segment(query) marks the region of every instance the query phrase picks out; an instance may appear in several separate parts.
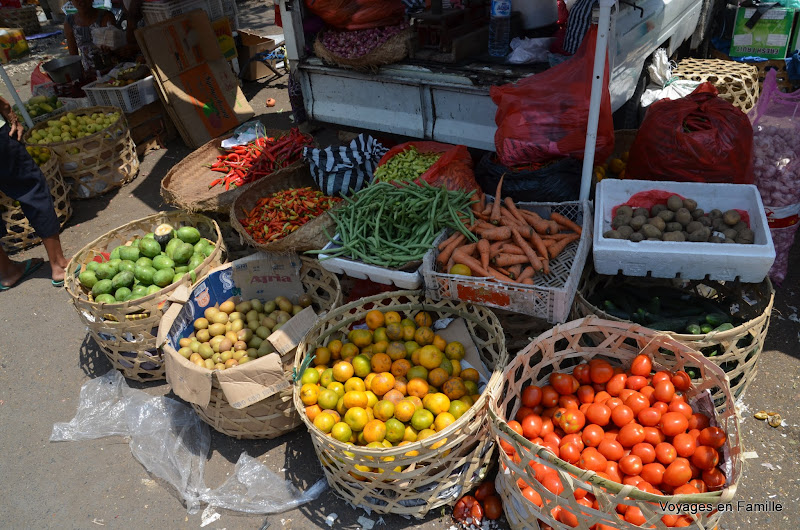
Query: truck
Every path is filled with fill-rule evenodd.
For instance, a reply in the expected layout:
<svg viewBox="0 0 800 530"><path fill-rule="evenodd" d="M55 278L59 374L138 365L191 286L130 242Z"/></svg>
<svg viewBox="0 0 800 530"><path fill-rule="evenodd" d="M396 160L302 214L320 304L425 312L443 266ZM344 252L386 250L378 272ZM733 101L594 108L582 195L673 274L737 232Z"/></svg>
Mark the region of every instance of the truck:
<svg viewBox="0 0 800 530"><path fill-rule="evenodd" d="M489 95L490 86L513 82L542 70L542 65L516 66L475 62L457 66L421 64L412 60L381 67L375 72L361 72L329 65L307 52L303 24L304 0L278 0L286 42L286 55L301 87L306 112L310 120L342 126L465 145L473 148L494 151L495 119L496 108ZM701 30L698 26L702 14L714 9L714 0L620 0L612 10L608 49L610 73L609 82L612 109L616 111L626 105L635 109L638 105L637 98L646 83L646 62L658 48L666 48L669 57Z"/></svg>

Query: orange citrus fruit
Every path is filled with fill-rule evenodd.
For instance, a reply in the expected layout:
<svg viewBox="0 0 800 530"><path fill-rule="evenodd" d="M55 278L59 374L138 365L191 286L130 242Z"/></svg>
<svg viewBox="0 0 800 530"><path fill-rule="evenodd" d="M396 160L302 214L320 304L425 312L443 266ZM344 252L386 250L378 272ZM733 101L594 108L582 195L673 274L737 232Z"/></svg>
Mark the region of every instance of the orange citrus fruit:
<svg viewBox="0 0 800 530"><path fill-rule="evenodd" d="M452 400L448 412L456 419L460 418L470 407L464 401L458 400Z"/></svg>
<svg viewBox="0 0 800 530"><path fill-rule="evenodd" d="M453 423L456 419L453 415L448 412L442 412L435 417L434 424L437 432L444 429Z"/></svg>
<svg viewBox="0 0 800 530"><path fill-rule="evenodd" d="M408 381L407 385L407 389L408 395L415 396L419 398L423 398L428 392L429 386L426 380L419 378L413 378Z"/></svg>
<svg viewBox="0 0 800 530"><path fill-rule="evenodd" d="M386 325L386 336L388 340L392 341L396 341L403 340L404 334L402 325L398 323L392 323Z"/></svg>
<svg viewBox="0 0 800 530"><path fill-rule="evenodd" d="M354 371L355 375L362 379L368 376L371 371L371 361L366 355L360 354L351 359L352 364Z"/></svg>
<svg viewBox="0 0 800 530"><path fill-rule="evenodd" d="M329 389L326 389L321 391L318 397L318 402L319 406L323 409L335 409L337 403L340 396L333 390Z"/></svg>
<svg viewBox="0 0 800 530"><path fill-rule="evenodd" d="M366 386L364 382L361 378L354 376L347 380L344 384L344 388L345 392L354 391L366 391Z"/></svg>
<svg viewBox="0 0 800 530"><path fill-rule="evenodd" d="M478 384L479 380L479 372L473 368L468 368L461 371L460 376L464 381L472 381Z"/></svg>
<svg viewBox="0 0 800 530"><path fill-rule="evenodd" d="M375 353L386 353L389 345L389 342L386 340L380 340L382 341L375 342L372 346L372 351Z"/></svg>
<svg viewBox="0 0 800 530"><path fill-rule="evenodd" d="M409 425L406 425L404 435L403 442L414 443L417 439L417 435L418 433L416 429ZM405 453L406 456L417 456L419 452L415 451L408 452L410 453Z"/></svg>
<svg viewBox="0 0 800 530"><path fill-rule="evenodd" d="M468 266L460 264L456 264L451 267L448 274L457 275L472 276L472 271Z"/></svg>
<svg viewBox="0 0 800 530"><path fill-rule="evenodd" d="M407 374L411 367L411 362L404 358L393 360L390 371L396 377L403 377Z"/></svg>
<svg viewBox="0 0 800 530"><path fill-rule="evenodd" d="M308 418L313 422L317 415L321 413L323 411L322 410L320 406L315 404L316 405L307 406L305 409Z"/></svg>
<svg viewBox="0 0 800 530"><path fill-rule="evenodd" d="M337 393L339 397L343 396L345 392L344 386L341 382L335 381L334 381L329 384L327 388Z"/></svg>
<svg viewBox="0 0 800 530"><path fill-rule="evenodd" d="M353 343L350 342L343 345L340 351L341 358L346 359L354 357L359 354L359 348Z"/></svg>
<svg viewBox="0 0 800 530"><path fill-rule="evenodd" d="M404 399L405 395L397 389L392 389L382 396L383 399L391 402L396 403L403 399Z"/></svg>
<svg viewBox="0 0 800 530"><path fill-rule="evenodd" d="M395 389L404 395L407 393L407 379L404 377L395 377L394 391Z"/></svg>
<svg viewBox="0 0 800 530"><path fill-rule="evenodd" d="M380 420L385 422L386 421L394 416L395 407L394 403L387 400L382 400L377 402L373 408L373 412L376 419Z"/></svg>
<svg viewBox="0 0 800 530"><path fill-rule="evenodd" d="M427 327L421 327L416 330L414 335L413 340L422 346L425 346L433 343L434 334L431 328Z"/></svg>
<svg viewBox="0 0 800 530"><path fill-rule="evenodd" d="M445 382L442 386L442 391L450 400L458 399L466 395L467 391L466 387L462 379L455 377L457 378L451 378Z"/></svg>
<svg viewBox="0 0 800 530"><path fill-rule="evenodd" d="M351 429L356 432L361 432L369 420L366 410L360 407L357 407L348 409L344 415L344 420Z"/></svg>
<svg viewBox="0 0 800 530"><path fill-rule="evenodd" d="M382 312L378 310L370 310L365 317L366 323L370 330L374 330L378 328L383 326L385 322L385 318Z"/></svg>
<svg viewBox="0 0 800 530"><path fill-rule="evenodd" d="M313 361L316 366L328 365L331 359L331 352L329 348L325 347L318 347L315 351L314 355L315 355L314 361Z"/></svg>
<svg viewBox="0 0 800 530"><path fill-rule="evenodd" d="M331 353L334 360L340 358L340 355L343 344L341 340L337 339L330 342L327 346Z"/></svg>
<svg viewBox="0 0 800 530"><path fill-rule="evenodd" d="M444 350L446 357L451 360L460 360L464 358L465 352L464 346L459 342L455 341L447 344Z"/></svg>
<svg viewBox="0 0 800 530"><path fill-rule="evenodd" d="M416 406L409 399L403 399L394 405L394 417L403 422L408 422L416 411Z"/></svg>
<svg viewBox="0 0 800 530"><path fill-rule="evenodd" d="M443 358L443 353L437 348L433 346L423 346L419 351L419 364L430 370L432 370L440 366Z"/></svg>
<svg viewBox="0 0 800 530"><path fill-rule="evenodd" d="M346 423L342 422L338 422L332 427L331 432L331 436L336 439L342 442L348 442L352 437L353 432L351 428Z"/></svg>
<svg viewBox="0 0 800 530"><path fill-rule="evenodd" d="M450 362L453 369L453 371L451 375L455 377L459 377L461 372L461 364L459 360L451 359Z"/></svg>
<svg viewBox="0 0 800 530"><path fill-rule="evenodd" d="M366 392L368 403L367 402L368 411L368 413L373 406L379 401L378 397L371 391L366 391Z"/></svg>
<svg viewBox="0 0 800 530"><path fill-rule="evenodd" d="M328 387L334 381L333 376L333 370L330 368L328 368L321 373L319 384L323 387Z"/></svg>
<svg viewBox="0 0 800 530"><path fill-rule="evenodd" d="M407 359L410 354L411 354L416 350L420 349L420 345L413 341L405 341L405 346L407 354Z"/></svg>
<svg viewBox="0 0 800 530"><path fill-rule="evenodd" d="M430 328L433 324L433 320L431 316L427 311L421 311L415 315L414 320L418 327L428 327Z"/></svg>
<svg viewBox="0 0 800 530"><path fill-rule="evenodd" d="M464 384L468 395L473 396L479 394L478 389L478 385L474 381L468 380L464 380ZM463 371L462 374L463 376Z"/></svg>
<svg viewBox="0 0 800 530"><path fill-rule="evenodd" d="M370 330L360 329L356 329L351 331L348 335L348 339L357 347L362 348L369 346L372 342L372 333Z"/></svg>
<svg viewBox="0 0 800 530"><path fill-rule="evenodd" d="M417 396L414 396L410 395L405 398L407 399L414 404L417 410L420 410L424 408L423 404L422 399Z"/></svg>
<svg viewBox="0 0 800 530"><path fill-rule="evenodd" d="M445 395L441 393L432 393L434 394L429 394L423 398L423 404L427 410L431 411L435 415L448 411L450 406L450 399Z"/></svg>
<svg viewBox="0 0 800 530"><path fill-rule="evenodd" d="M371 383L374 378L377 374L373 372L371 372L365 377L364 381L365 383L365 387L367 390L371 390Z"/></svg>
<svg viewBox="0 0 800 530"><path fill-rule="evenodd" d="M415 430L420 431L427 429L432 425L435 418L433 414L429 410L424 409L418 410L413 414L411 421L411 425Z"/></svg>
<svg viewBox="0 0 800 530"><path fill-rule="evenodd" d="M385 439L394 444L402 441L404 437L405 433L405 426L402 422L395 418L391 418L385 421L386 432Z"/></svg>
<svg viewBox="0 0 800 530"><path fill-rule="evenodd" d="M371 363L371 367L373 371L379 373L384 372L388 372L391 368L392 363L392 359L387 354L383 353L378 353L372 356Z"/></svg>
<svg viewBox="0 0 800 530"><path fill-rule="evenodd" d="M407 355L407 351L404 343L397 341L390 342L385 352L393 361L401 359L405 359Z"/></svg>
<svg viewBox="0 0 800 530"><path fill-rule="evenodd" d="M419 378L423 379L427 381L428 371L425 367L421 366L412 366L406 374L406 379L410 381L410 380L415 378Z"/></svg>
<svg viewBox="0 0 800 530"><path fill-rule="evenodd" d="M316 427L326 434L329 433L336 422L334 416L326 412L322 412L317 415L313 422Z"/></svg>
<svg viewBox="0 0 800 530"><path fill-rule="evenodd" d="M409 341L414 340L417 328L413 323L413 321L409 321L411 325L405 325L401 324L403 329L403 334L402 341Z"/></svg>
<svg viewBox="0 0 800 530"><path fill-rule="evenodd" d="M305 404L303 405L309 406L317 404L317 400L320 392L320 387L315 384L304 384L301 388L300 393L301 401Z"/></svg>
<svg viewBox="0 0 800 530"><path fill-rule="evenodd" d="M336 410L330 409L323 409L322 412L331 414L335 419L337 423L338 422L341 421L341 416Z"/></svg>
<svg viewBox="0 0 800 530"><path fill-rule="evenodd" d="M386 324L395 323L400 323L402 320L402 316L398 313L394 311L389 311L384 314Z"/></svg>
<svg viewBox="0 0 800 530"><path fill-rule="evenodd" d="M376 442L381 442L385 439L386 433L386 426L384 422L377 419L372 419L363 428L364 439L369 443Z"/></svg>
<svg viewBox="0 0 800 530"><path fill-rule="evenodd" d="M443 352L446 349L447 343L439 334L435 335L434 336L432 343L436 348Z"/></svg>
<svg viewBox="0 0 800 530"><path fill-rule="evenodd" d="M355 407L366 408L368 404L368 400L366 392L362 391L349 391L345 393L343 399L344 399L343 403L345 408L350 409Z"/></svg>
<svg viewBox="0 0 800 530"><path fill-rule="evenodd" d="M373 379L371 383L371 391L375 393L378 396L382 396L394 388L395 380L394 376L390 372L382 372Z"/></svg>
<svg viewBox="0 0 800 530"><path fill-rule="evenodd" d="M387 341L388 343L388 339L386 335L386 331L385 327L379 327L373 331L373 341L376 343L382 341Z"/></svg>
<svg viewBox="0 0 800 530"><path fill-rule="evenodd" d="M431 385L438 388L444 384L448 380L449 376L445 370L440 367L434 369L429 372L427 381Z"/></svg>

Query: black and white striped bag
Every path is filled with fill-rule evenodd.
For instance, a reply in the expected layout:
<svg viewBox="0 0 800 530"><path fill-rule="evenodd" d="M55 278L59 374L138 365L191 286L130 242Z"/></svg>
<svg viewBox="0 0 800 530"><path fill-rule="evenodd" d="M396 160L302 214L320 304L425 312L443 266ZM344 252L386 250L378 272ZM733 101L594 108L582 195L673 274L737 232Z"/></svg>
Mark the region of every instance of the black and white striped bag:
<svg viewBox="0 0 800 530"><path fill-rule="evenodd" d="M304 158L309 163L312 177L325 195L332 196L348 195L351 191L358 191L372 180L373 173L381 157L389 150L372 137L361 134L347 145L337 146L330 146L325 149L304 147Z"/></svg>

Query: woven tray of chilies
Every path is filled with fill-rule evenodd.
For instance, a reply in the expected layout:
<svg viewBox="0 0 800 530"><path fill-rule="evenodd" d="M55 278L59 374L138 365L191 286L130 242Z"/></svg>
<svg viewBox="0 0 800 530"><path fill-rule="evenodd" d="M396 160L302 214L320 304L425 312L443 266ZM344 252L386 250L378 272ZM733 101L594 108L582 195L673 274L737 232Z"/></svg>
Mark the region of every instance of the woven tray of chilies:
<svg viewBox="0 0 800 530"><path fill-rule="evenodd" d="M266 129L266 136L244 146L238 146L228 150L221 148L221 144L228 136L214 139L199 148L171 169L161 182L161 194L165 201L182 209L192 212L202 211L228 213L231 205L245 190L263 178L274 178L286 172L291 172L306 165L302 158L303 148L312 144L313 139L294 128L289 131Z"/></svg>

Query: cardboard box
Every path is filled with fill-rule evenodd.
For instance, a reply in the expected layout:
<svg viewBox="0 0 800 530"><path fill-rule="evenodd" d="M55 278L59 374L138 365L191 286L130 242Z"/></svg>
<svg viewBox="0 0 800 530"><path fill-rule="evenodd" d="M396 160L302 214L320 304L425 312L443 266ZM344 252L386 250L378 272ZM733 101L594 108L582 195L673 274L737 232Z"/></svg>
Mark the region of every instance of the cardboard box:
<svg viewBox="0 0 800 530"><path fill-rule="evenodd" d="M295 256L258 253L214 269L190 291L188 287L177 289L170 300L186 303L173 303L162 319L158 333L158 344L163 347L167 369L167 379L176 395L203 408L209 405L213 377L216 379L232 408L242 409L291 387L291 381L286 377L282 359L294 350L319 318L310 306L293 317L267 339L277 351L233 369L213 372L195 365L177 353L180 339L192 334L194 320L201 317L204 310L237 295L246 301L255 298L265 301L283 295L294 301L304 292L299 273L302 262Z"/></svg>
<svg viewBox="0 0 800 530"><path fill-rule="evenodd" d="M184 141L189 147L197 148L253 117L254 113L239 86L238 80L224 57L213 29L204 10L196 10L158 24L139 29L136 33L137 40L153 72L160 93L169 114Z"/></svg>
<svg viewBox="0 0 800 530"><path fill-rule="evenodd" d="M237 58L237 51L230 21L227 17L223 17L212 22L212 27L217 38L219 46L224 58L229 59Z"/></svg>
<svg viewBox="0 0 800 530"><path fill-rule="evenodd" d="M21 28L0 28L0 64L5 64L11 61L22 57L29 54L30 50L23 32Z"/></svg>
<svg viewBox="0 0 800 530"><path fill-rule="evenodd" d="M755 56L770 59L780 59L785 58L789 49L789 41L794 24L795 10L788 8L773 8L764 13L752 28L747 27L747 23L756 13L756 9L742 7L738 9L734 26L730 56L735 57Z"/></svg>
<svg viewBox="0 0 800 530"><path fill-rule="evenodd" d="M239 61L239 66L243 73L242 78L249 81L253 81L275 74L270 68L260 61L256 60L250 60L259 53L266 52L274 50L277 46L276 42L271 38L262 36L247 30L239 30L239 33L242 45L238 47ZM274 68L277 61L271 60L270 63Z"/></svg>

